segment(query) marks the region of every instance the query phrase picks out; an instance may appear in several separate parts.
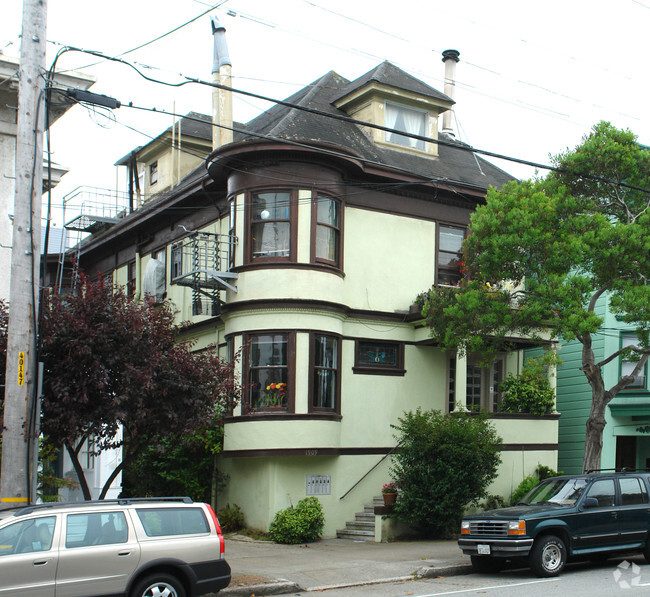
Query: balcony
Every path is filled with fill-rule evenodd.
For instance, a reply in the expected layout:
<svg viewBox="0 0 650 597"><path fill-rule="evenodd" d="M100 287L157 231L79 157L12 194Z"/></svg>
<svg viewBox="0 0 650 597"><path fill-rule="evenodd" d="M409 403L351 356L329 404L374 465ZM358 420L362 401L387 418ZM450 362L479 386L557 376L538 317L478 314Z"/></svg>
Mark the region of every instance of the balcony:
<svg viewBox="0 0 650 597"><path fill-rule="evenodd" d="M181 241L172 245L171 254L171 283L191 288L192 292L193 315L219 315L222 302L219 296L219 292L229 290L236 293L237 289L234 283L238 275L231 270L237 238L229 235L201 232L194 232Z"/></svg>

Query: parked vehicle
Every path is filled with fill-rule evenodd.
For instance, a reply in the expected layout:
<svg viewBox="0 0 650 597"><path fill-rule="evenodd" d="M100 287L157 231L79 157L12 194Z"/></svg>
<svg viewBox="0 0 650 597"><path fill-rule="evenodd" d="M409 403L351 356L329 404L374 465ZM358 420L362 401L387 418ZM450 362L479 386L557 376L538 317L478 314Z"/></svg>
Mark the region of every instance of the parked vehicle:
<svg viewBox="0 0 650 597"><path fill-rule="evenodd" d="M224 540L217 517L209 505L194 502L189 498L144 498L44 504L0 511L0 596L59 597L95 597L108 596L135 597L196 597L225 588L230 582L231 572L224 555Z"/></svg>
<svg viewBox="0 0 650 597"><path fill-rule="evenodd" d="M561 572L569 558L582 556L601 561L617 552L640 551L650 564L649 530L650 526L650 474L643 472L624 472L558 476L543 481L526 494L516 506L482 512L463 517L458 543L464 554L470 555L474 570L481 572L500 570L507 559L526 558L531 569L540 577L556 576Z"/></svg>

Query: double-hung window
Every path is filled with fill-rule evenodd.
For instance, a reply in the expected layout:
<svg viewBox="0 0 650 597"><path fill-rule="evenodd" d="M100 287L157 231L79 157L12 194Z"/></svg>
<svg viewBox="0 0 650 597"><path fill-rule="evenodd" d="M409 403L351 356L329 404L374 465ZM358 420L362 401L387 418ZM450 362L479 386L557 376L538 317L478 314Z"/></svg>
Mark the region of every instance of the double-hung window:
<svg viewBox="0 0 650 597"><path fill-rule="evenodd" d="M646 389L646 377L647 363L646 366L625 389ZM624 333L621 337L621 348L625 348L631 346L637 346L639 342L635 333ZM622 357L621 362L621 376L631 375L638 362L633 360L628 360Z"/></svg>
<svg viewBox="0 0 650 597"><path fill-rule="evenodd" d="M311 351L310 355L311 367L311 388L310 411L333 411L340 412L339 396L340 392L340 337L317 333L311 333Z"/></svg>
<svg viewBox="0 0 650 597"><path fill-rule="evenodd" d="M465 229L446 225L438 225L438 232L437 255L437 263L436 284L441 285L454 286L458 285L461 279L461 272L460 268L462 257L462 245L465 235Z"/></svg>
<svg viewBox="0 0 650 597"><path fill-rule="evenodd" d="M294 252L292 235L295 224L294 205L291 192L287 191L266 191L252 194L250 222L250 254L251 260L264 259L278 259L287 260L293 257Z"/></svg>
<svg viewBox="0 0 650 597"><path fill-rule="evenodd" d="M271 412L286 411L293 407L293 386L293 363L295 358L294 343L294 334L286 332L269 332L260 334L248 335L247 340L248 346L247 371L248 393L248 402L251 410L267 410Z"/></svg>
<svg viewBox="0 0 650 597"><path fill-rule="evenodd" d="M317 262L329 264L340 267L341 211L340 201L326 195L318 194L315 199L312 212L313 232L313 259Z"/></svg>
<svg viewBox="0 0 650 597"><path fill-rule="evenodd" d="M422 136L426 136L426 128L428 116L426 112L401 105L387 102L385 110L386 117L385 121L387 127L400 132L386 132L386 141L392 143L424 151L427 148L424 140L416 139L399 133L402 132Z"/></svg>

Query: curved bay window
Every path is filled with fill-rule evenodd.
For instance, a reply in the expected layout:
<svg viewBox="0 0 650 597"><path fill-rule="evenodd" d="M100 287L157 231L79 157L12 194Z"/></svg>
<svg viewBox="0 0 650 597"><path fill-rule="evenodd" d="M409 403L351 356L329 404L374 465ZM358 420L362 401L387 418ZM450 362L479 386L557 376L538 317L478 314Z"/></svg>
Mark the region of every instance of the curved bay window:
<svg viewBox="0 0 650 597"><path fill-rule="evenodd" d="M436 281L437 285L457 286L461 279L462 243L465 236L465 229L461 228L443 225L438 225L438 232L437 255L437 266Z"/></svg>
<svg viewBox="0 0 650 597"><path fill-rule="evenodd" d="M267 259L271 260L276 259L286 260L295 257L295 243L293 239L296 219L295 204L290 191L266 191L252 194L250 214L250 239L249 248L250 260Z"/></svg>
<svg viewBox="0 0 650 597"><path fill-rule="evenodd" d="M334 336L317 333L311 333L310 365L310 391L311 392L309 411L331 411L340 412L340 338Z"/></svg>
<svg viewBox="0 0 650 597"><path fill-rule="evenodd" d="M285 332L272 332L247 336L247 357L246 362L247 368L246 377L248 384L248 404L252 410L286 411L293 408L293 386L294 338L293 334Z"/></svg>
<svg viewBox="0 0 650 597"><path fill-rule="evenodd" d="M312 251L313 261L325 263L340 267L340 255L341 249L340 245L341 231L341 205L340 201L329 196L318 194L313 202L312 217L312 238L313 246Z"/></svg>

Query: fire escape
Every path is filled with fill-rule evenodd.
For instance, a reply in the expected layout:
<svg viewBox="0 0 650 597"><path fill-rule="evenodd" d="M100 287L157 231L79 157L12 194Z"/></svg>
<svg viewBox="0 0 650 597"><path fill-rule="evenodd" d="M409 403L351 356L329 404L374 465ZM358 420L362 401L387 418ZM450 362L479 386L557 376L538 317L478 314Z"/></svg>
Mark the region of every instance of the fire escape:
<svg viewBox="0 0 650 597"><path fill-rule="evenodd" d="M231 271L234 255L234 251L237 241L236 237L229 235L201 232L193 232L187 237L171 246L171 283L192 288L192 315L210 315L215 316L221 314L221 305L220 292L225 290L238 291L234 283L239 275Z"/></svg>

